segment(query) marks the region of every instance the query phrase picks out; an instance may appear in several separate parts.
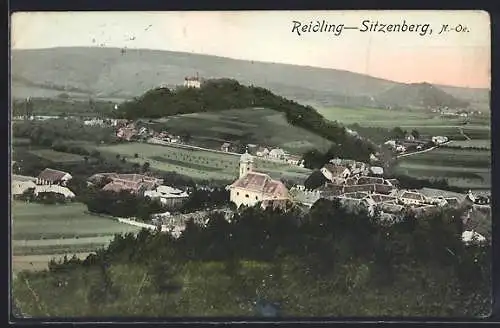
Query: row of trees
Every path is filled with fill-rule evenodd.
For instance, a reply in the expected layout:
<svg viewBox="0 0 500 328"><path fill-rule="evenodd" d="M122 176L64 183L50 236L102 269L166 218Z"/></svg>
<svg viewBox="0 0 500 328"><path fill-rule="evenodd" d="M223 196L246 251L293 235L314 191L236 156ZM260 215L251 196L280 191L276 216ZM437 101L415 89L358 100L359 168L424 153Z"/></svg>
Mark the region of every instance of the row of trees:
<svg viewBox="0 0 500 328"><path fill-rule="evenodd" d="M73 181L69 188L78 189L78 200L85 204L90 212L104 214L117 217L134 217L143 221L149 221L152 214L168 211L172 212L189 213L202 210L212 209L230 205L229 194L224 188L204 189L192 189L188 198L184 203L177 205L164 205L157 199L152 199L144 197L139 194L133 194L127 191L117 192L99 190L102 185L90 187L77 186Z"/></svg>
<svg viewBox="0 0 500 328"><path fill-rule="evenodd" d="M92 98L84 99L70 99L69 94L62 93L56 98L31 98L23 100L13 100L12 112L13 116L49 115L67 116L69 114L76 116L92 116L96 115L101 116L109 116L113 113L115 104L110 101L96 100Z"/></svg>
<svg viewBox="0 0 500 328"><path fill-rule="evenodd" d="M240 108L265 107L284 113L288 122L293 125L304 128L337 144L337 147L354 158L360 160L367 160L374 147L370 142L363 140L358 140L346 133L345 128L336 122L325 120L312 106L304 106L280 96L275 95L269 90L260 87L240 85L237 81L229 79L219 79L206 82L201 88L181 88L175 91L164 88L154 89L135 99L124 103L117 109L116 116L131 119L137 119L143 117L158 118L172 115Z"/></svg>
<svg viewBox="0 0 500 328"><path fill-rule="evenodd" d="M50 273L33 273L27 277L39 286L40 301L59 315L105 315L123 313L155 316L254 315L253 303L262 299L279 305L283 316L358 316L362 315L451 316L479 316L488 314L490 309L490 246L465 246L461 240L462 226L459 213L453 210L441 212L419 220L409 216L402 222L389 226L381 226L363 213L347 213L335 202L321 200L306 214L294 211L261 210L251 207L236 214L229 223L220 215L211 213L207 227L201 227L189 222L181 238L175 239L166 234L143 231L136 236L131 235L117 236L107 249L99 251L85 260L68 259L63 263L52 262ZM19 280L14 287L14 295L34 312L38 312L33 299ZM88 295L77 309L66 307L60 303L70 295L75 298ZM50 293L40 289L44 284L48 287L51 281L69 282L67 288L50 288Z"/></svg>
<svg viewBox="0 0 500 328"><path fill-rule="evenodd" d="M82 121L71 119L51 119L44 121L20 121L13 124L12 136L15 138L25 138L30 139L32 145L37 145L51 147L54 143L58 143L70 141L87 141L100 144L116 142L117 138L112 128L108 127L88 126L84 125Z"/></svg>

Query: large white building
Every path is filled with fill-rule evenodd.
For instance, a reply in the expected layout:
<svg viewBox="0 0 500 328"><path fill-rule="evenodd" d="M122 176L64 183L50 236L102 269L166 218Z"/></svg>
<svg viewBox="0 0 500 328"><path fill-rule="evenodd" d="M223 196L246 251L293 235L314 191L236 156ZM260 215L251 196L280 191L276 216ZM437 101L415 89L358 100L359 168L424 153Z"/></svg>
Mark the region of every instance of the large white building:
<svg viewBox="0 0 500 328"><path fill-rule="evenodd" d="M260 202L263 208L270 206L284 208L289 199L287 187L280 181L274 180L267 174L256 172L253 169L253 157L246 151L240 158L239 178L232 184L228 188L230 192L230 200L238 207L243 205L251 207Z"/></svg>

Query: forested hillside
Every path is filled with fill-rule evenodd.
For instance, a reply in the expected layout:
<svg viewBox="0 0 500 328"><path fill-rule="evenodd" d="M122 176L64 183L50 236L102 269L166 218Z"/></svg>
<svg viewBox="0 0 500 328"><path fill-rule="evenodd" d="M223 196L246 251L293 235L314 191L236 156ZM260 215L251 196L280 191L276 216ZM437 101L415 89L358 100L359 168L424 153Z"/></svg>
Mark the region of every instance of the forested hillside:
<svg viewBox="0 0 500 328"><path fill-rule="evenodd" d="M338 154L345 157L367 162L370 155L374 150L374 145L365 140L349 135L343 126L335 122L327 121L312 106L305 106L274 94L269 90L259 87L242 85L237 81L229 79L208 80L200 89L192 88L179 88L173 91L167 88L152 89L136 99L121 104L115 114L118 117L124 117L130 119L145 118L157 118L180 114L215 111L238 108L249 108L264 107L283 113L290 124L303 128L337 144Z"/></svg>

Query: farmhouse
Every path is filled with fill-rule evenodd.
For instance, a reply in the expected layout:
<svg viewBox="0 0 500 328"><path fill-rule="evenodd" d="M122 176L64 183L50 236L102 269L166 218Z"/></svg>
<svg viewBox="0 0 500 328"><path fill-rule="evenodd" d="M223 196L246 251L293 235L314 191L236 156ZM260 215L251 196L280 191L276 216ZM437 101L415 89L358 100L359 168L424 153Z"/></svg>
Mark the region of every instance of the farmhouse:
<svg viewBox="0 0 500 328"><path fill-rule="evenodd" d="M41 185L54 185L52 184L65 186L72 178L72 177L69 173L57 170L49 169L51 168L47 168L41 172L38 176L36 182L36 184Z"/></svg>
<svg viewBox="0 0 500 328"><path fill-rule="evenodd" d="M144 193L144 197L148 197L152 199L159 199L162 204L173 207L181 205L188 199L189 195L184 191L168 186L161 185L157 187L153 190L146 190Z"/></svg>
<svg viewBox="0 0 500 328"><path fill-rule="evenodd" d="M240 157L240 170L239 179L226 188L230 191L230 199L238 208L242 205L249 206L253 206L260 202L262 207L265 208L270 206L274 207L277 206L283 208L289 199L288 191L286 187L281 181L273 180L269 175L253 171L253 159L251 155L246 152Z"/></svg>

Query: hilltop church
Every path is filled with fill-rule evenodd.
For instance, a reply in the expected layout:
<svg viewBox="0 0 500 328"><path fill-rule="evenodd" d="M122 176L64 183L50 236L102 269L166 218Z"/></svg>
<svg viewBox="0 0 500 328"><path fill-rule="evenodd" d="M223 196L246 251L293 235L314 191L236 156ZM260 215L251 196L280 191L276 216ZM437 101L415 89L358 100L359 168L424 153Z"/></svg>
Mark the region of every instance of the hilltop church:
<svg viewBox="0 0 500 328"><path fill-rule="evenodd" d="M231 202L235 203L238 208L243 205L251 207L260 202L263 209L270 206L285 209L289 200L288 191L285 185L280 181L273 179L267 174L254 171L254 163L253 158L247 151L240 157L239 172L239 178L227 188L230 192L230 198Z"/></svg>

